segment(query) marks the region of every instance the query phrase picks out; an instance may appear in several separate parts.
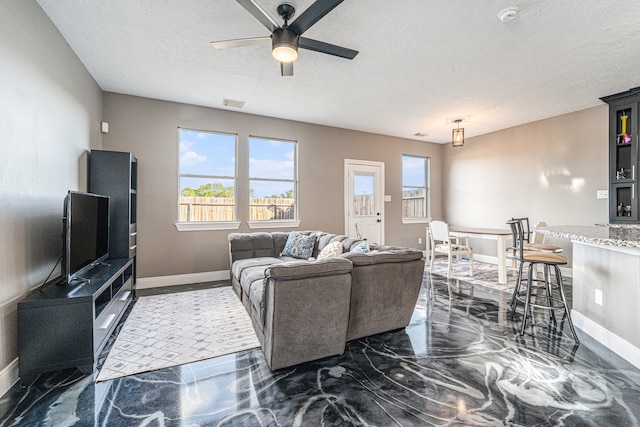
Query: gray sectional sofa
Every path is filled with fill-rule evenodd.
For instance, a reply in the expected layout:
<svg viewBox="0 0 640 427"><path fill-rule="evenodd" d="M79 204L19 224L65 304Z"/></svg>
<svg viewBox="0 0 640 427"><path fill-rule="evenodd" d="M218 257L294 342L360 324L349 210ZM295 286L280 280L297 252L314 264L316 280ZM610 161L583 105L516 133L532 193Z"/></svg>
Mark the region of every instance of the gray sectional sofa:
<svg viewBox="0 0 640 427"><path fill-rule="evenodd" d="M345 236L314 231L305 231L297 233L316 237L310 260L281 255L290 233L279 232L233 233L229 235L229 250L232 286L248 312L270 368L274 370L325 357L342 354L347 341L408 326L423 281L424 263L421 250L371 244L369 253L350 252L357 247L362 247L363 241ZM343 253L329 258L317 259L322 250L332 242L341 242Z"/></svg>

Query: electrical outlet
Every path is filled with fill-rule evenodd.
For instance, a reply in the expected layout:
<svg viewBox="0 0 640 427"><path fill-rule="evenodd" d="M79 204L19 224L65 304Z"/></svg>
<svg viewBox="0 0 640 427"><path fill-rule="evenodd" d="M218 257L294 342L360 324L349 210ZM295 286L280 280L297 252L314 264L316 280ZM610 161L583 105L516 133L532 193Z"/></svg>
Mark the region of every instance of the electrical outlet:
<svg viewBox="0 0 640 427"><path fill-rule="evenodd" d="M599 289L595 289L595 303L599 305L603 305L603 295L602 290Z"/></svg>
<svg viewBox="0 0 640 427"><path fill-rule="evenodd" d="M607 199L608 197L608 190L597 190L597 199Z"/></svg>
<svg viewBox="0 0 640 427"><path fill-rule="evenodd" d="M418 239L418 244L422 244L422 239L420 236Z"/></svg>

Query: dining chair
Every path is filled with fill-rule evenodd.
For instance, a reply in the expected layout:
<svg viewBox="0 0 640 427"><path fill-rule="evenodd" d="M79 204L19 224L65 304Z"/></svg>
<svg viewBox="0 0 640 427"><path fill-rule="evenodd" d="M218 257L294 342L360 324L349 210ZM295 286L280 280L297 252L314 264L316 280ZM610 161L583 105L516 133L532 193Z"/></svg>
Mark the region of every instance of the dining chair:
<svg viewBox="0 0 640 427"><path fill-rule="evenodd" d="M429 233L431 242L431 253L430 268L432 272L436 253L442 253L448 255L448 270L447 277L451 277L452 267L452 259L453 255L468 255L469 259L469 275L473 276L473 253L472 249L468 244L468 237L459 236L455 237L450 236L449 226L446 222L434 220L430 222L429 229ZM465 244L460 243L464 240Z"/></svg>
<svg viewBox="0 0 640 427"><path fill-rule="evenodd" d="M511 319L514 318L518 303L524 304L524 310L520 335L524 335L528 317L533 322L532 307L549 309L551 313L550 320L556 323L554 309L563 309L575 341L579 343L571 318L565 294L561 272L559 266L567 264L567 258L556 253L526 250L525 230L526 226L521 219L513 219L507 222L512 232L512 245L510 249L519 263L519 267L516 285L511 300ZM538 265L543 266L544 278L540 279L534 273ZM551 282L551 269L553 269L556 282ZM527 277L523 278L524 268L527 268Z"/></svg>

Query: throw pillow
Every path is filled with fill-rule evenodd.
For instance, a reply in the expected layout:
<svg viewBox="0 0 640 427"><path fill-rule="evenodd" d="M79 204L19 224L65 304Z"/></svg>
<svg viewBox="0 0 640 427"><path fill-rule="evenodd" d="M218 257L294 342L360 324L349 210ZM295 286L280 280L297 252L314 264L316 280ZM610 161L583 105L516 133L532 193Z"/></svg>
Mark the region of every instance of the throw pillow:
<svg viewBox="0 0 640 427"><path fill-rule="evenodd" d="M312 255L316 239L315 233L309 236L295 232L289 233L289 236L281 254L283 256L289 256L301 259L309 259Z"/></svg>
<svg viewBox="0 0 640 427"><path fill-rule="evenodd" d="M318 259L336 257L340 256L343 252L343 247L341 242L336 241L330 243L324 247L318 256Z"/></svg>
<svg viewBox="0 0 640 427"><path fill-rule="evenodd" d="M370 252L369 246L367 241L364 241L359 244L353 248L351 250L352 253L361 253L365 254Z"/></svg>

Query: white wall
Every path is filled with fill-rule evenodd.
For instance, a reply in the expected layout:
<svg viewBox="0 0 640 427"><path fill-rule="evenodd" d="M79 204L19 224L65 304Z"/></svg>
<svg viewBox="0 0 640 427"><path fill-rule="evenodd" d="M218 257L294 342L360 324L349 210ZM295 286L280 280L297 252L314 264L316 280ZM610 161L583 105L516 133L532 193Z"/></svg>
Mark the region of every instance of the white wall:
<svg viewBox="0 0 640 427"><path fill-rule="evenodd" d="M604 105L468 139L463 147L455 148L449 147L445 150L443 170L445 171L444 184L445 217L451 224L495 228L507 228L506 221L513 217L529 217L532 224L543 220L549 225L592 225L596 223L608 223L608 199L596 199L596 191L608 189L608 105ZM480 252L495 256L495 247L476 240L472 246ZM571 257L571 244L567 239L551 239L547 242L562 246L565 254Z"/></svg>
<svg viewBox="0 0 640 427"><path fill-rule="evenodd" d="M0 358L0 394L4 393L8 384L15 379L15 360L17 356L17 302L42 282L54 266L62 250L62 218L63 200L68 190L87 190L87 152L92 148L100 148L102 143L99 127L102 111L102 92L54 26L34 1L14 0L3 0L0 4L0 234Z"/></svg>

